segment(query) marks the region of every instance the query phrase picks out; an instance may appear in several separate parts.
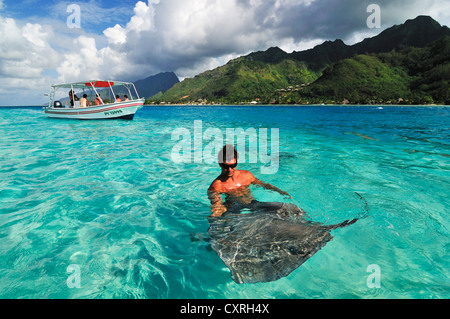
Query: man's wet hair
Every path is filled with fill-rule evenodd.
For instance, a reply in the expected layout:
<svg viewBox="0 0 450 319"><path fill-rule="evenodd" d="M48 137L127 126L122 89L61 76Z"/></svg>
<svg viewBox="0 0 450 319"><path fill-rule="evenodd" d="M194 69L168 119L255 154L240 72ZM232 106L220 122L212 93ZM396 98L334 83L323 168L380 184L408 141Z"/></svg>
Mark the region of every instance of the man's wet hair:
<svg viewBox="0 0 450 319"><path fill-rule="evenodd" d="M233 145L231 144L227 144L219 151L218 156L218 163L220 164L226 162L230 162L234 159L238 160L238 155L237 151Z"/></svg>

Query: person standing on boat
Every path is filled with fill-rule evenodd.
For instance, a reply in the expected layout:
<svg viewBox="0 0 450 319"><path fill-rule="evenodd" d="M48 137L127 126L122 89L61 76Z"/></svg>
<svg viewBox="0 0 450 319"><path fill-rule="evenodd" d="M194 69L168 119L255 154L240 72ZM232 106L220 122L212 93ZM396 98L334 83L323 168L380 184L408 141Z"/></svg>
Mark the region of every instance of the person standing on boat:
<svg viewBox="0 0 450 319"><path fill-rule="evenodd" d="M99 94L97 92L96 97L95 101L94 101L96 106L102 105L103 103L103 102Z"/></svg>
<svg viewBox="0 0 450 319"><path fill-rule="evenodd" d="M116 95L116 102L122 102L122 101L119 96L120 95Z"/></svg>
<svg viewBox="0 0 450 319"><path fill-rule="evenodd" d="M263 182L255 177L251 172L243 170L237 170L236 167L238 163L238 154L233 145L225 145L218 155L218 161L222 171L220 175L213 181L208 190L208 197L211 203L211 217L218 217L227 211L243 208L255 207L267 204L257 202L254 198L248 186L253 185L261 186L265 189L275 191L291 199L293 197L286 192L268 183ZM225 201L222 201L222 194L225 194Z"/></svg>
<svg viewBox="0 0 450 319"><path fill-rule="evenodd" d="M80 100L80 107L82 108L86 108L87 106L91 106L91 105L88 99L87 98L87 94L83 94L83 96Z"/></svg>
<svg viewBox="0 0 450 319"><path fill-rule="evenodd" d="M128 96L126 95L124 95L124 101L129 101Z"/></svg>
<svg viewBox="0 0 450 319"><path fill-rule="evenodd" d="M75 95L73 90L71 90L70 92L69 90L69 95L71 107L73 108L74 106L74 101L78 101L79 99L76 94Z"/></svg>

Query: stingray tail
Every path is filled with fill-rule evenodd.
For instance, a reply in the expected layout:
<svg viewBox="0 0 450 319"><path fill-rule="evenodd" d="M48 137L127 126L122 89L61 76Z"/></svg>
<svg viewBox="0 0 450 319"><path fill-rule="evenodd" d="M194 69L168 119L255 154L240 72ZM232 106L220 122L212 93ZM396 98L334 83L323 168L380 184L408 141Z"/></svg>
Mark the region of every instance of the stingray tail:
<svg viewBox="0 0 450 319"><path fill-rule="evenodd" d="M355 193L360 199L360 200L364 202L364 212L363 212L361 217L359 218L364 218L368 217L369 213L369 206L365 198L361 196L358 192L355 192Z"/></svg>
<svg viewBox="0 0 450 319"><path fill-rule="evenodd" d="M333 230L339 228L346 227L355 223L358 219L359 218L354 218L356 219L348 220L347 220L341 223L333 225L325 226L324 227L328 230Z"/></svg>
<svg viewBox="0 0 450 319"><path fill-rule="evenodd" d="M348 226L353 224L358 220L362 218L366 218L367 217L369 213L369 209L368 204L364 197L362 197L359 193L355 192L355 193L364 203L364 211L361 217L360 218L356 218L351 220L347 220L341 223L334 225L326 226L324 227L328 230L331 230Z"/></svg>

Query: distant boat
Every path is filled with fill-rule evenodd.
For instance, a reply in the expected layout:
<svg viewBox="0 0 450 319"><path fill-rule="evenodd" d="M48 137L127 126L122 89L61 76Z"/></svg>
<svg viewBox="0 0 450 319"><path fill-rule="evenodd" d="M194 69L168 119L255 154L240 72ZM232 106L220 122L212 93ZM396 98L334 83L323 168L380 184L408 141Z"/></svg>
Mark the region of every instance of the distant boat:
<svg viewBox="0 0 450 319"><path fill-rule="evenodd" d="M82 120L95 119L123 119L132 120L136 112L143 107L145 99L140 97L133 83L116 81L106 81L94 80L96 81L78 82L64 84L52 85L51 88L49 105L43 108L46 115L51 118L74 119ZM101 93L106 93L105 90L112 93L111 103L105 103L101 98L98 105L88 105L85 107L81 107L80 98L85 94L92 99ZM116 88L116 92L123 91L127 92L129 100L123 101L116 101L114 88ZM61 89L70 89L70 92L65 91L61 93ZM59 100L66 100L65 105ZM96 89L102 89L100 92Z"/></svg>

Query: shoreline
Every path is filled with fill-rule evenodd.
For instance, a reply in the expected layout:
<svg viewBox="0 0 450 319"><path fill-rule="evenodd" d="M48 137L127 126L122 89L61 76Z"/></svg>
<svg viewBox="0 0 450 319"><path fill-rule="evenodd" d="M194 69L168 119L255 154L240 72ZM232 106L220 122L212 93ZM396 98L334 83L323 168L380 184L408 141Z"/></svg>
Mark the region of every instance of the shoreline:
<svg viewBox="0 0 450 319"><path fill-rule="evenodd" d="M182 106L212 106L210 107L219 106L230 106L253 107L267 106L278 107L276 106L285 107L287 106L304 107L312 106L317 107L333 107L337 106L346 107L353 107L357 106L366 107L450 107L450 105L442 104L426 104L420 105L414 104L408 105L410 104L144 104L144 107L148 107L157 106L161 107Z"/></svg>
<svg viewBox="0 0 450 319"><path fill-rule="evenodd" d="M207 106L211 107L218 106L218 107L225 106L255 107L266 106L279 107L277 106L284 107L288 106L305 107L311 106L318 107L333 107L337 106L346 107L356 107L354 106L363 107L450 107L450 105L442 104L425 104L421 105L415 104L143 104L144 107L162 107L185 106ZM3 108L41 108L45 106L39 105L18 105L12 106L4 105L0 105L0 109Z"/></svg>

